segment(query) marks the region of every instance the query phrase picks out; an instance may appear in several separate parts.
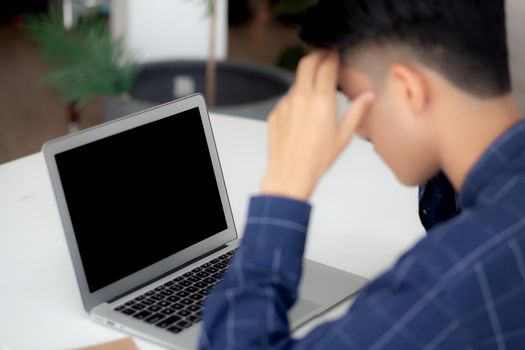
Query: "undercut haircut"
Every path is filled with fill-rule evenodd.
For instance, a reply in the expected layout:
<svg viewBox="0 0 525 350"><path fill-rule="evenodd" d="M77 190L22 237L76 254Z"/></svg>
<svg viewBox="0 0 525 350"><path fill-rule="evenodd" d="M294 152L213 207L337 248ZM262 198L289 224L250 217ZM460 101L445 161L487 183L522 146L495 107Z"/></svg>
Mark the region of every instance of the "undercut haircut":
<svg viewBox="0 0 525 350"><path fill-rule="evenodd" d="M421 64L437 71L458 87L470 94L482 98L497 97L511 92L511 86L504 0L320 0L302 15L300 37L307 43L318 48L338 49L344 61L348 56L360 53L370 47L398 47L410 50Z"/></svg>

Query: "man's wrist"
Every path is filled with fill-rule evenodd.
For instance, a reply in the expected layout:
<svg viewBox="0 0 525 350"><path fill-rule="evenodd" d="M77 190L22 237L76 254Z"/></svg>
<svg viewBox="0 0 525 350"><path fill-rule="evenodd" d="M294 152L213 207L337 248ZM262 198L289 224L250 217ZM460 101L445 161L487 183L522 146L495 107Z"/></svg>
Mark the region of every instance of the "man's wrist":
<svg viewBox="0 0 525 350"><path fill-rule="evenodd" d="M269 174L264 177L261 189L261 195L285 197L298 200L305 202L308 202L312 194L314 187L311 183L304 178L298 178L291 176L277 176Z"/></svg>

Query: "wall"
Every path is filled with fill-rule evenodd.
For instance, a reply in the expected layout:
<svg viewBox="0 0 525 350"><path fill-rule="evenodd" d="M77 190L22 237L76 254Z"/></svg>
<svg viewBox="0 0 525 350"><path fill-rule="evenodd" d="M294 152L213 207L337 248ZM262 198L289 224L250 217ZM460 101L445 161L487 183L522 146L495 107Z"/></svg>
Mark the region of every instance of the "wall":
<svg viewBox="0 0 525 350"><path fill-rule="evenodd" d="M210 19L207 13L206 0L112 0L113 11L112 26L113 32L117 35L125 35L126 47L139 52L142 61L155 61L173 59L196 58L205 59L208 55L208 44ZM227 0L217 0L217 32L216 57L222 59L226 57L227 51Z"/></svg>
<svg viewBox="0 0 525 350"><path fill-rule="evenodd" d="M513 79L514 92L522 111L525 113L525 0L507 0L507 8L509 45L511 60L511 67Z"/></svg>

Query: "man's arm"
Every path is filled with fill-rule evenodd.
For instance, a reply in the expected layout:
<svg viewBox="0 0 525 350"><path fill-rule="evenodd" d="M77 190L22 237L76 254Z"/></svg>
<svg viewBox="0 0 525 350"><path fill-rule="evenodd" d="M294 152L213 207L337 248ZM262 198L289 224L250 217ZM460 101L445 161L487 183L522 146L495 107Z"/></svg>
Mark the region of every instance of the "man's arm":
<svg viewBox="0 0 525 350"><path fill-rule="evenodd" d="M310 210L310 206L304 202L276 197L257 197L252 199L248 220L243 242L223 279L217 286L207 301L204 317L204 324L200 345L202 349L385 349L464 348L458 333L459 325L452 311L447 310L440 294L434 295L432 289L434 282L428 273L410 256L403 257L396 266L365 288L347 315L339 320L322 325L302 339L293 339L289 329L287 313L297 299L297 293L301 270L301 265Z"/></svg>
<svg viewBox="0 0 525 350"><path fill-rule="evenodd" d="M301 273L302 259L310 210L310 206L303 202L277 197L256 197L251 201L245 234L242 243L234 257L226 274L207 300L204 317L204 329L201 339L201 348L225 349L230 348L269 348L276 345L285 346L291 343L288 327L287 312L297 300L297 288Z"/></svg>

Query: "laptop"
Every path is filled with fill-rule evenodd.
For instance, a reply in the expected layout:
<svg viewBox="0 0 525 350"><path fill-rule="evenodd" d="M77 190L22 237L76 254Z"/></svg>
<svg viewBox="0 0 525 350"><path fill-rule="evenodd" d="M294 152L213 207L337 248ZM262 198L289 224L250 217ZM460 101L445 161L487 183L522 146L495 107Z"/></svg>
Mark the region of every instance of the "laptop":
<svg viewBox="0 0 525 350"><path fill-rule="evenodd" d="M201 94L188 97L46 143L43 151L84 307L94 320L136 336L144 338L169 348L182 349L196 349L202 322L202 311L207 297L228 267L239 243L205 101ZM288 315L291 325L294 329L355 293L368 281L364 278L305 259L298 301Z"/></svg>

